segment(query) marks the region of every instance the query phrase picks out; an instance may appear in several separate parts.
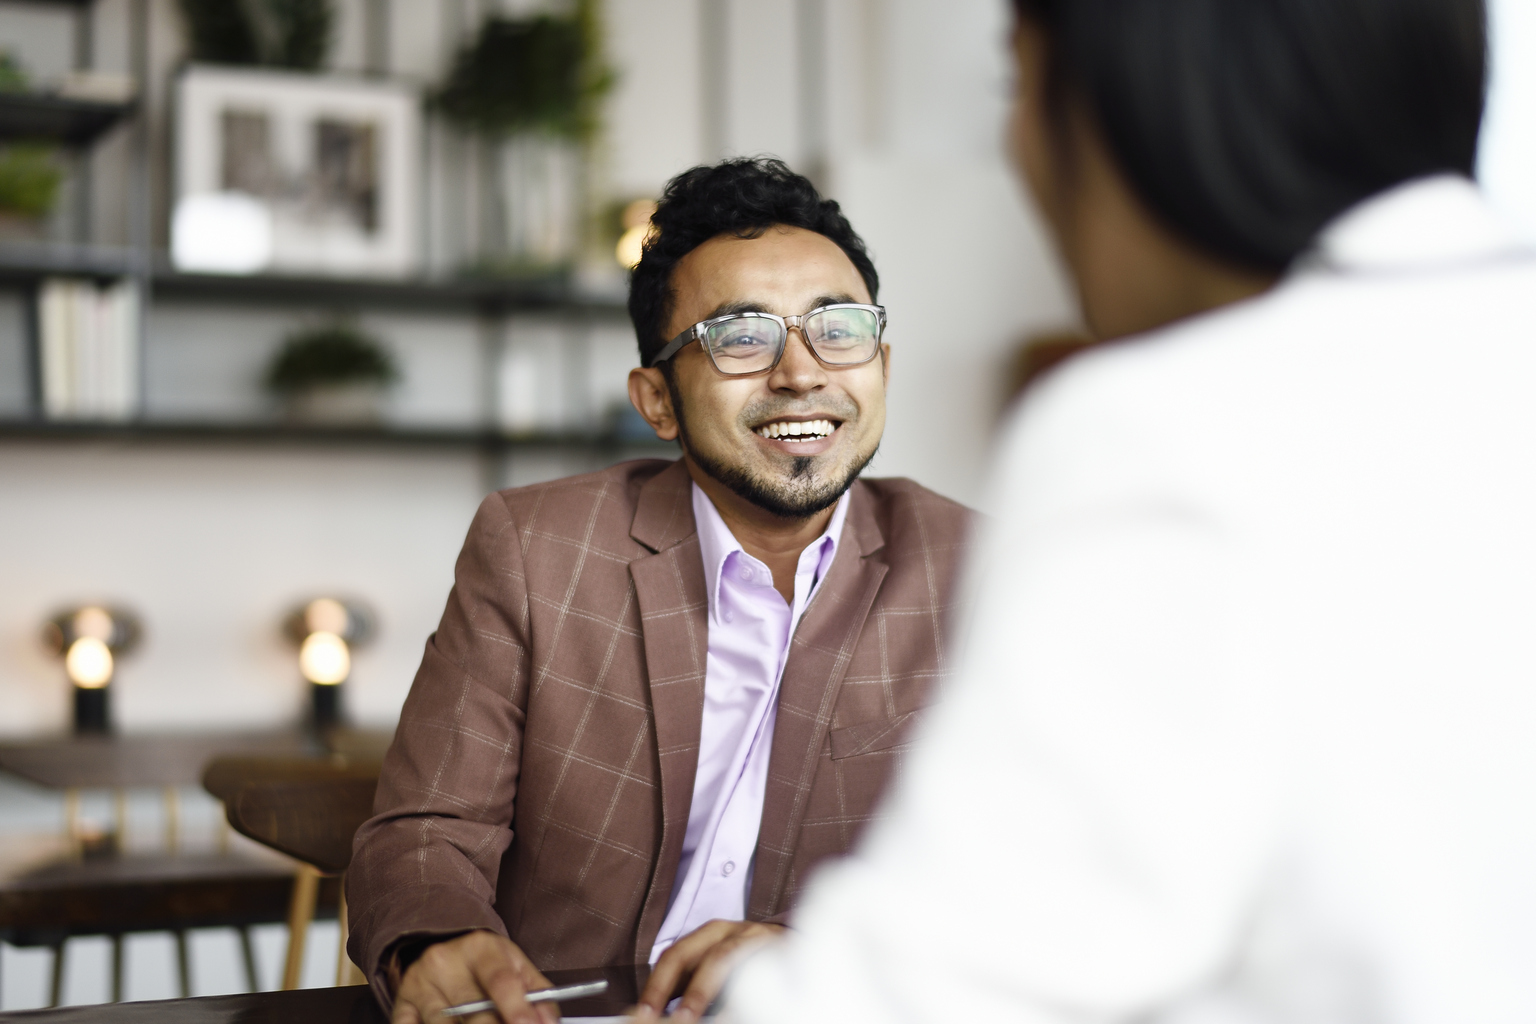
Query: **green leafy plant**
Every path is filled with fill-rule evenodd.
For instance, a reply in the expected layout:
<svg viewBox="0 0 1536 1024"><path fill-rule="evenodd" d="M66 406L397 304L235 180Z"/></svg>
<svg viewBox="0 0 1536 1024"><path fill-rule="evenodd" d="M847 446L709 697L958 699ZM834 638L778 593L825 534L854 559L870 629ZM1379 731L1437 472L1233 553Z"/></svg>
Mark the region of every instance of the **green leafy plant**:
<svg viewBox="0 0 1536 1024"><path fill-rule="evenodd" d="M574 139L587 138L597 125L598 103L614 83L614 74L601 60L600 20L595 0L578 0L571 15L544 15L523 19L492 17L485 20L476 39L459 53L447 80L433 100L450 120L471 131L494 137L523 132L541 132Z"/></svg>
<svg viewBox="0 0 1536 1024"><path fill-rule="evenodd" d="M53 208L63 176L53 148L45 145L28 143L19 143L7 147L0 155L0 210L28 217L41 217L47 215Z"/></svg>
<svg viewBox="0 0 1536 1024"><path fill-rule="evenodd" d="M377 341L350 323L338 322L295 332L287 338L269 366L265 379L267 390L279 395L290 395L316 387L361 384L387 385L397 380L399 374L394 362Z"/></svg>
<svg viewBox="0 0 1536 1024"><path fill-rule="evenodd" d="M26 92L30 86L29 76L10 51L0 51L0 93Z"/></svg>
<svg viewBox="0 0 1536 1024"><path fill-rule="evenodd" d="M307 70L320 68L328 52L335 22L333 0L179 0L193 61L240 65L260 65Z"/></svg>

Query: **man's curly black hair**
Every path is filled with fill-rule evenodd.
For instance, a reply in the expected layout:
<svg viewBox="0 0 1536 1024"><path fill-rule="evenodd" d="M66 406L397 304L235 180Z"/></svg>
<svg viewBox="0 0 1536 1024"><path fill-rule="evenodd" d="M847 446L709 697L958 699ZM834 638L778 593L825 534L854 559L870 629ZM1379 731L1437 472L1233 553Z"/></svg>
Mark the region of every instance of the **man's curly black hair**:
<svg viewBox="0 0 1536 1024"><path fill-rule="evenodd" d="M861 238L855 233L836 202L822 197L808 179L790 170L780 159L760 158L731 159L712 166L698 166L676 176L668 183L652 218L654 229L631 279L628 308L637 336L642 366L649 366L651 358L671 339L662 336L673 311L672 272L679 261L699 245L722 234L751 239L777 224L819 232L839 246L858 270L875 302L878 298L878 275Z"/></svg>

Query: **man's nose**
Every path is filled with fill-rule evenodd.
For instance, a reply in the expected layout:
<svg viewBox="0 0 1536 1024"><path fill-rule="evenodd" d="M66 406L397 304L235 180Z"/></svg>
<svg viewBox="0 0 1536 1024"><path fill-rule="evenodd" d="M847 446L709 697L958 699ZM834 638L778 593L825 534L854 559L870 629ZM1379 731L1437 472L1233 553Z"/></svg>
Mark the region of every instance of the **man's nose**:
<svg viewBox="0 0 1536 1024"><path fill-rule="evenodd" d="M810 392L826 385L827 377L825 369L812 352L802 330L797 327L789 330L784 353L779 363L770 375L768 386L775 391L784 391L800 394Z"/></svg>

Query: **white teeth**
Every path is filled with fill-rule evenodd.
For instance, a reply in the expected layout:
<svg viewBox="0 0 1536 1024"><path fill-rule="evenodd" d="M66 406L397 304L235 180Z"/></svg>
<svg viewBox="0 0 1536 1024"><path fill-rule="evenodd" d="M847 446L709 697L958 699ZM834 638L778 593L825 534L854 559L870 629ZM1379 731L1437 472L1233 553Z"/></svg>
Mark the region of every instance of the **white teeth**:
<svg viewBox="0 0 1536 1024"><path fill-rule="evenodd" d="M784 421L768 424L758 428L756 432L765 438L822 437L831 435L835 428L830 420L816 420L814 421Z"/></svg>

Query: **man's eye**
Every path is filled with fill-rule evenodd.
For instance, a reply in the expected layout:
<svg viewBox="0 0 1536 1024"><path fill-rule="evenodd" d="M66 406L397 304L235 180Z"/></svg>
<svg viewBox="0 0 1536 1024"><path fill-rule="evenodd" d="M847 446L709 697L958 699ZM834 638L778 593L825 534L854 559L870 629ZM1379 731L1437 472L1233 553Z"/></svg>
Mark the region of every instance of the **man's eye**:
<svg viewBox="0 0 1536 1024"><path fill-rule="evenodd" d="M862 341L869 333L858 325L847 321L822 324L818 336L818 341L827 344L843 345L856 343Z"/></svg>
<svg viewBox="0 0 1536 1024"><path fill-rule="evenodd" d="M759 332L751 330L738 330L725 335L716 342L717 348L731 352L740 352L768 346L770 342L768 338Z"/></svg>

